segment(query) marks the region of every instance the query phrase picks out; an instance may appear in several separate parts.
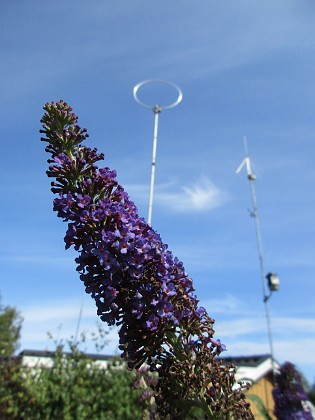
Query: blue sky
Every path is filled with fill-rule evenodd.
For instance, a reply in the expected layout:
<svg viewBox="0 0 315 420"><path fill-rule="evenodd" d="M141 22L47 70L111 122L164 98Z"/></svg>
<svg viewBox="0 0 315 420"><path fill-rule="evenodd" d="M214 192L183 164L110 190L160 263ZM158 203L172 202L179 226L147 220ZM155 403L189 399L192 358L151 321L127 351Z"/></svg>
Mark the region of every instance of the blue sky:
<svg viewBox="0 0 315 420"><path fill-rule="evenodd" d="M132 97L133 87L142 80L161 79L172 81L181 87L184 97L180 106L160 114L155 194L152 223L173 252L183 261L194 282L201 303L216 320L217 335L227 346L229 356L269 353L255 236L254 220L248 215L251 204L250 188L244 172L236 176L235 171L244 157L243 136L247 136L254 170L257 175L256 188L262 233L266 272L276 271L281 281L281 290L270 299L270 308L275 357L281 363L288 360L296 364L312 383L315 378L315 282L314 166L315 150L315 4L312 0L284 0L256 2L250 0L226 1L111 1L105 0L54 2L31 0L27 2L3 2L0 18L1 187L1 268L0 289L3 303L16 306L24 316L21 349L41 349L54 347L45 334L50 331L56 339L69 338L75 332L84 289L75 270L74 251L64 251L63 237L66 227L52 212L52 196L45 173L47 157L38 132L44 103L62 98L71 105L90 134L89 143L105 153L106 165L117 170L119 179L136 203L143 217L147 214L153 130L153 113L139 106ZM97 319L93 301L85 296L81 329L94 329ZM144 100L171 100L173 92L148 88L141 91ZM117 331L111 331L107 353L115 352L117 343Z"/></svg>

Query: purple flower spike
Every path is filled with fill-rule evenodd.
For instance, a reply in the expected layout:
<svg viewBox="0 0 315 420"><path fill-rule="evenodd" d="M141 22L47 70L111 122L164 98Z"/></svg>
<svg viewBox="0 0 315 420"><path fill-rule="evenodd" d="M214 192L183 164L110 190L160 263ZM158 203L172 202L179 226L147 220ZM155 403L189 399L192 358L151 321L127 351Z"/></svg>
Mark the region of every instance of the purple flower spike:
<svg viewBox="0 0 315 420"><path fill-rule="evenodd" d="M215 357L226 348L220 341L214 339L213 320L208 315L204 307L199 307L192 281L186 272L182 262L172 255L158 233L141 218L135 205L116 179L116 172L108 168L98 168L96 163L104 159L104 155L82 144L88 136L87 132L78 125L78 118L64 101L44 105L45 113L42 119L44 137L40 140L47 142L46 150L51 156L47 175L52 179L52 192L58 195L54 202L54 209L59 217L69 223L65 238L66 249L72 246L80 255L76 258L77 268L86 291L95 300L98 316L109 325L119 325L119 347L130 368L138 368L145 363L158 374L158 380L153 386L154 395L149 388L146 397L155 398L160 418L185 418L195 417L194 409L204 411L202 418L222 418L253 419L243 394L232 389L233 377L231 367L226 367Z"/></svg>

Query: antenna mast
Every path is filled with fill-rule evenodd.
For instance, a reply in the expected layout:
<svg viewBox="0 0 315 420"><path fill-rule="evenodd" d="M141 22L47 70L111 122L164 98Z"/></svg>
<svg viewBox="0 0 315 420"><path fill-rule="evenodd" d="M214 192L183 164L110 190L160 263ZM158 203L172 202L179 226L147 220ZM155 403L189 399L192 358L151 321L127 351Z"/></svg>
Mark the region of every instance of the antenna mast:
<svg viewBox="0 0 315 420"><path fill-rule="evenodd" d="M147 221L149 225L151 225L152 217L153 197L155 177L156 158L157 142L159 115L164 109L170 109L178 105L182 100L183 95L181 90L178 86L173 83L167 81L161 80L156 80L152 79L141 82L134 87L133 94L135 101L142 106L147 109L153 110L154 114L154 126L153 147L152 160L151 171L150 190L149 197L148 216ZM138 91L142 86L154 83L165 84L176 90L178 96L175 102L167 105L161 105L157 104L153 105L144 103L138 96Z"/></svg>
<svg viewBox="0 0 315 420"><path fill-rule="evenodd" d="M257 205L255 186L256 175L252 172L250 158L248 152L247 139L248 138L244 137L244 142L245 158L235 172L238 174L245 165L247 172L247 177L250 183L251 192L252 200L252 210L250 214L254 219L255 223L256 237L259 262L262 286L263 296L263 300L265 308L265 314L266 318L268 335L270 351L272 362L273 376L275 373L274 354L272 337L270 316L269 309L268 300L271 295L271 291L278 290L279 283L278 279L274 273L270 273L266 276L265 272L262 242L260 225L259 216ZM270 293L268 295L266 284L266 277L269 282ZM269 279L273 277L275 284L273 284Z"/></svg>

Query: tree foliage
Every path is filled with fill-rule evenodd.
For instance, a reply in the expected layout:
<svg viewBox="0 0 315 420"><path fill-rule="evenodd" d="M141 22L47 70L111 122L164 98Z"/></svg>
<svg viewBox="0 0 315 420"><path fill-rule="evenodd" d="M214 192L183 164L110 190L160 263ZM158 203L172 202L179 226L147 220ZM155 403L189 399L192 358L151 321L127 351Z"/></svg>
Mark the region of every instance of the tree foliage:
<svg viewBox="0 0 315 420"><path fill-rule="evenodd" d="M52 366L38 368L28 374L27 379L27 388L31 390L33 399L30 416L33 420L54 419L62 419L67 420L80 419L134 419L141 418L141 411L137 403L138 393L132 388L133 375L120 361L110 362L106 369L99 367L95 361L90 359L79 351L77 345L73 345L70 353L65 353L61 345L56 350Z"/></svg>
<svg viewBox="0 0 315 420"><path fill-rule="evenodd" d="M3 306L0 299L0 357L7 357L12 355L17 349L19 344L20 334L22 323L22 319L18 311L13 307L7 306Z"/></svg>
<svg viewBox="0 0 315 420"><path fill-rule="evenodd" d="M14 354L19 345L20 333L21 333L22 319L18 311L13 307L3 305L0 299L0 417L2 420L14 418L18 418L18 411L17 407L23 407L29 400L28 390L25 388L23 378L23 369L20 365L18 358Z"/></svg>
<svg viewBox="0 0 315 420"><path fill-rule="evenodd" d="M79 341L71 339L66 343L56 343L56 348L49 366L38 363L36 367L28 367L24 365L22 357L12 355L12 351L16 346L16 342L12 339L10 347L8 338L19 338L20 324L17 320L18 312L13 308L5 308L3 312L1 327L6 339L2 348L6 351L0 360L0 420L21 420L25 419L40 420L84 420L141 419L142 411L138 401L140 391L135 389L133 385L135 378L133 373L119 360L109 361L106 369L102 368L95 359L88 358L80 349L87 338L86 334L82 333ZM106 345L106 333L100 326L98 333L93 338L96 350L102 350ZM13 328L15 333L10 334Z"/></svg>

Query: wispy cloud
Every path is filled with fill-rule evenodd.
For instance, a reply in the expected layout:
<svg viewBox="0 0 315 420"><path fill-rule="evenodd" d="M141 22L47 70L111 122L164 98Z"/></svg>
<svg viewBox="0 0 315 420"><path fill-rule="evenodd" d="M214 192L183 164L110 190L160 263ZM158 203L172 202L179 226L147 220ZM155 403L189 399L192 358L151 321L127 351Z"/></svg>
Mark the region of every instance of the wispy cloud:
<svg viewBox="0 0 315 420"><path fill-rule="evenodd" d="M199 303L206 307L210 315L215 317L216 321L215 328L218 334L232 340L237 339L242 342L245 336L265 337L267 333L267 327L263 307L258 308L250 302L231 294L227 294L221 298L205 300ZM274 314L271 320L271 327L274 340L281 342L287 338L288 329L295 341L299 341L298 337L307 336L311 339L315 339L315 325L313 317L307 316L303 316L303 314L285 316Z"/></svg>
<svg viewBox="0 0 315 420"><path fill-rule="evenodd" d="M74 269L74 259L70 257L64 256L66 257L57 257L49 256L38 254L33 254L31 255L11 255L0 257L0 261L10 262L16 264L27 264L34 265L32 264L50 265L58 265L59 267L68 268Z"/></svg>
<svg viewBox="0 0 315 420"><path fill-rule="evenodd" d="M276 358L278 357L285 361L288 360L299 365L310 364L312 368L309 373L312 374L312 370L314 373L314 361L315 339L314 337L303 339L296 339L292 336L292 340L276 340L275 343ZM311 379L314 380L314 375Z"/></svg>
<svg viewBox="0 0 315 420"><path fill-rule="evenodd" d="M216 325L216 330L219 335L223 337L238 337L239 339L243 336L253 334L259 334L263 333L266 329L266 325L262 317L258 318L254 317L252 318L243 318L220 322L219 319Z"/></svg>
<svg viewBox="0 0 315 420"><path fill-rule="evenodd" d="M266 322L264 317L253 314L253 317L243 317L217 323L217 331L226 337L239 337L251 334L259 334L264 333L267 329ZM294 318L272 317L272 327L273 335L280 338L281 336L286 335L288 329L292 332L292 336L297 337L299 334L304 333L315 336L315 324L313 319L309 318Z"/></svg>
<svg viewBox="0 0 315 420"><path fill-rule="evenodd" d="M202 301L202 305L206 307L211 314L215 313L216 314L244 314L244 302L237 297L229 294L219 299L210 299Z"/></svg>
<svg viewBox="0 0 315 420"><path fill-rule="evenodd" d="M159 194L157 199L161 201L164 205L168 203L175 211L188 211L192 210L203 211L211 209L220 206L224 202L225 194L221 191L206 177L202 177L199 181L191 185L182 187L180 192L174 193Z"/></svg>
<svg viewBox="0 0 315 420"><path fill-rule="evenodd" d="M310 45L312 29L311 23L305 11L283 1L279 1L271 7L264 4L254 5L247 1L238 2L238 13L231 18L231 7L223 2L217 5L208 3L198 10L198 28L191 23L190 15L196 11L187 12L192 5L185 4L187 19L176 19L177 32L182 35L172 54L169 53L169 46L163 44L165 50L159 50L153 63L160 69L167 68L174 78L178 78L178 66L185 70L183 77L193 77L199 80L212 74L217 74L225 70L244 66L264 56L274 54L280 51ZM227 27L230 29L222 34L222 27ZM188 25L191 31L184 31ZM164 29L164 35L168 31Z"/></svg>
<svg viewBox="0 0 315 420"><path fill-rule="evenodd" d="M275 331L280 335L286 334L287 329L291 330L295 337L300 333L315 334L315 323L313 318L303 318L281 317L273 317L272 320L272 326Z"/></svg>
<svg viewBox="0 0 315 420"><path fill-rule="evenodd" d="M47 329L42 328L35 330L26 327L23 331L22 345L20 350L31 349L46 350L44 349L54 350L56 346L56 343L64 343L65 345L70 341L74 340L76 329L76 324L72 325L66 322L65 323L61 323L53 328L50 325ZM82 324L78 334L78 341L81 351L95 353L95 343L92 337L98 338L98 330L95 322L90 324L84 323ZM101 352L112 355L118 354L118 344L119 339L117 326L110 328L104 325L106 333L105 339L106 344L105 348ZM84 342L80 338L82 333L85 337Z"/></svg>
<svg viewBox="0 0 315 420"><path fill-rule="evenodd" d="M155 189L154 202L157 205L178 213L183 212L201 212L213 209L222 205L226 202L228 195L227 193L221 190L206 176L201 176L197 181L188 185L180 186L174 180L167 183L157 185ZM128 185L127 190L130 192L131 196L140 201L147 200L149 192L147 186L137 184L139 185Z"/></svg>
<svg viewBox="0 0 315 420"><path fill-rule="evenodd" d="M48 300L38 305L27 306L20 311L24 319L22 332L21 349L54 349L56 341L66 343L74 337L76 333L81 309L82 309L82 317L80 321L78 330L79 336L83 332L87 334L87 339L81 350L91 352L95 351L93 340L88 339L92 333L97 334L97 323L101 321L97 316L95 304L89 297L84 297L83 301L79 299L71 299L67 300L63 299ZM108 333L105 338L108 344L104 350L107 354L117 354L118 338L118 328L109 328L107 325L102 323ZM52 336L49 340L48 333Z"/></svg>
<svg viewBox="0 0 315 420"><path fill-rule="evenodd" d="M36 323L36 324L49 322L52 321L57 324L66 320L73 320L78 318L81 302L76 300L66 301L57 300L53 302L46 302L40 305L35 305L26 308L22 311L22 315L27 323ZM84 317L96 317L96 309L90 303L87 303L87 298L84 304Z"/></svg>

